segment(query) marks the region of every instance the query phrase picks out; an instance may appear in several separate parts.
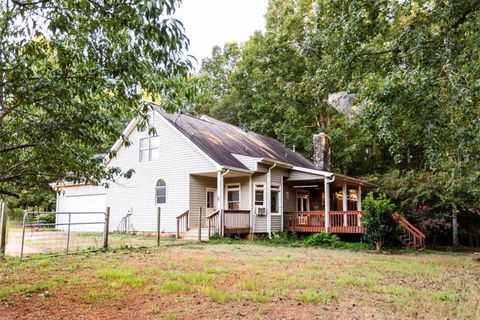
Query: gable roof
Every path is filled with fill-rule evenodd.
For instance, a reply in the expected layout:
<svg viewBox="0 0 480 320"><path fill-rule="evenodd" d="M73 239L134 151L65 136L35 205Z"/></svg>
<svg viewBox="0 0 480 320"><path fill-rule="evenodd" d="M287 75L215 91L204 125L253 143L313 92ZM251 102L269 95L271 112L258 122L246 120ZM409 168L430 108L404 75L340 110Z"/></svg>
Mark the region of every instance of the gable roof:
<svg viewBox="0 0 480 320"><path fill-rule="evenodd" d="M275 161L289 164L293 166L315 169L313 163L300 154L289 149L276 140L250 131L244 130L236 126L205 116L198 118L185 114L180 113L170 114L158 106L152 104L153 108L211 158L221 166L248 169L245 165L234 156L234 154L247 156L257 158L264 158Z"/></svg>

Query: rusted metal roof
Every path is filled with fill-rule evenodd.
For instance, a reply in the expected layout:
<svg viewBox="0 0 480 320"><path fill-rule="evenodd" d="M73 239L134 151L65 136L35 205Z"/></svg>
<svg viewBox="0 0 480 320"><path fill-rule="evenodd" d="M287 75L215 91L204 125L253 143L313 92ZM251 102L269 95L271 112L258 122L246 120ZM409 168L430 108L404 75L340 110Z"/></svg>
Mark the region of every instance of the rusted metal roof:
<svg viewBox="0 0 480 320"><path fill-rule="evenodd" d="M199 118L183 113L170 114L166 112L160 107L153 105L156 110L176 128L187 137L204 152L216 162L223 166L232 167L242 169L248 169L232 154L236 154L259 158L265 158L305 168L315 169L312 162L299 153L295 152L284 146L276 140L238 127L209 117L203 116Z"/></svg>

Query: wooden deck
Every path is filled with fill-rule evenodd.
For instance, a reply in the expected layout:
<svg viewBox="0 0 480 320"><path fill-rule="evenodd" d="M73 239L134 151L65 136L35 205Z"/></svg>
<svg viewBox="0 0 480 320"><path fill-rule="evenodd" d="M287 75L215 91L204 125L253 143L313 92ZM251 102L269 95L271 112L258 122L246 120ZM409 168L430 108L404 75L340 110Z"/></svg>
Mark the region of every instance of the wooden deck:
<svg viewBox="0 0 480 320"><path fill-rule="evenodd" d="M225 210L224 213L225 218L224 225L225 234L243 234L250 233L250 210Z"/></svg>
<svg viewBox="0 0 480 320"><path fill-rule="evenodd" d="M285 212L284 221L284 229L290 231L311 233L326 232L325 223L325 211L305 211L303 212ZM338 233L359 234L363 233L363 228L361 225L361 221L362 211L329 211L330 222L328 228L328 232L333 233Z"/></svg>
<svg viewBox="0 0 480 320"><path fill-rule="evenodd" d="M218 211L207 217L208 223L209 235L220 233L223 225L223 230L224 234L246 234L251 232L250 225L251 214L249 210L224 210L224 216L222 220ZM284 219L284 230L299 232L313 233L326 232L325 223L325 211L305 211L303 212L285 212ZM363 234L363 228L361 225L361 211L329 211L330 222L328 228L328 232L333 233Z"/></svg>

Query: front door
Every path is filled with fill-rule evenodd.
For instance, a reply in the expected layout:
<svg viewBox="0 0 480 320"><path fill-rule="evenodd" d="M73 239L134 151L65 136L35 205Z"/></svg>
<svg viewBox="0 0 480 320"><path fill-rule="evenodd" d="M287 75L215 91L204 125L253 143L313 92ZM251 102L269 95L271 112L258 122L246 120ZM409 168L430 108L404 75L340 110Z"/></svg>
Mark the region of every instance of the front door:
<svg viewBox="0 0 480 320"><path fill-rule="evenodd" d="M216 189L211 188L207 188L206 193L206 214L207 216L214 212L216 210L215 206L216 200Z"/></svg>
<svg viewBox="0 0 480 320"><path fill-rule="evenodd" d="M303 212L304 211L308 211L310 210L309 192L307 191L298 191L297 194L297 211Z"/></svg>

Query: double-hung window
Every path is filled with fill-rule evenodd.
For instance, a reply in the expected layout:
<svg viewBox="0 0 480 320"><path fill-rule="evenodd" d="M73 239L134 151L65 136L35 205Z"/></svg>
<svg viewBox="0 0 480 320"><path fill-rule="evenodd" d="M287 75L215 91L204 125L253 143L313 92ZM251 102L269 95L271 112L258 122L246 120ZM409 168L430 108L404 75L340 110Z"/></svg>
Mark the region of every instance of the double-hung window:
<svg viewBox="0 0 480 320"><path fill-rule="evenodd" d="M227 209L230 210L239 210L240 208L240 186L241 185L238 184L234 185L227 185Z"/></svg>
<svg viewBox="0 0 480 320"><path fill-rule="evenodd" d="M139 161L142 162L155 160L159 159L160 154L159 141L159 137L157 136L150 136L152 137L141 138L139 142Z"/></svg>
<svg viewBox="0 0 480 320"><path fill-rule="evenodd" d="M264 185L262 184L256 184L255 187L255 206L264 206L264 193L265 195L264 189Z"/></svg>
<svg viewBox="0 0 480 320"><path fill-rule="evenodd" d="M280 192L280 187L278 186L273 186L272 184L271 189L271 203L270 207L272 215L273 214L278 214L280 213L279 208L279 204L280 196L279 198Z"/></svg>

